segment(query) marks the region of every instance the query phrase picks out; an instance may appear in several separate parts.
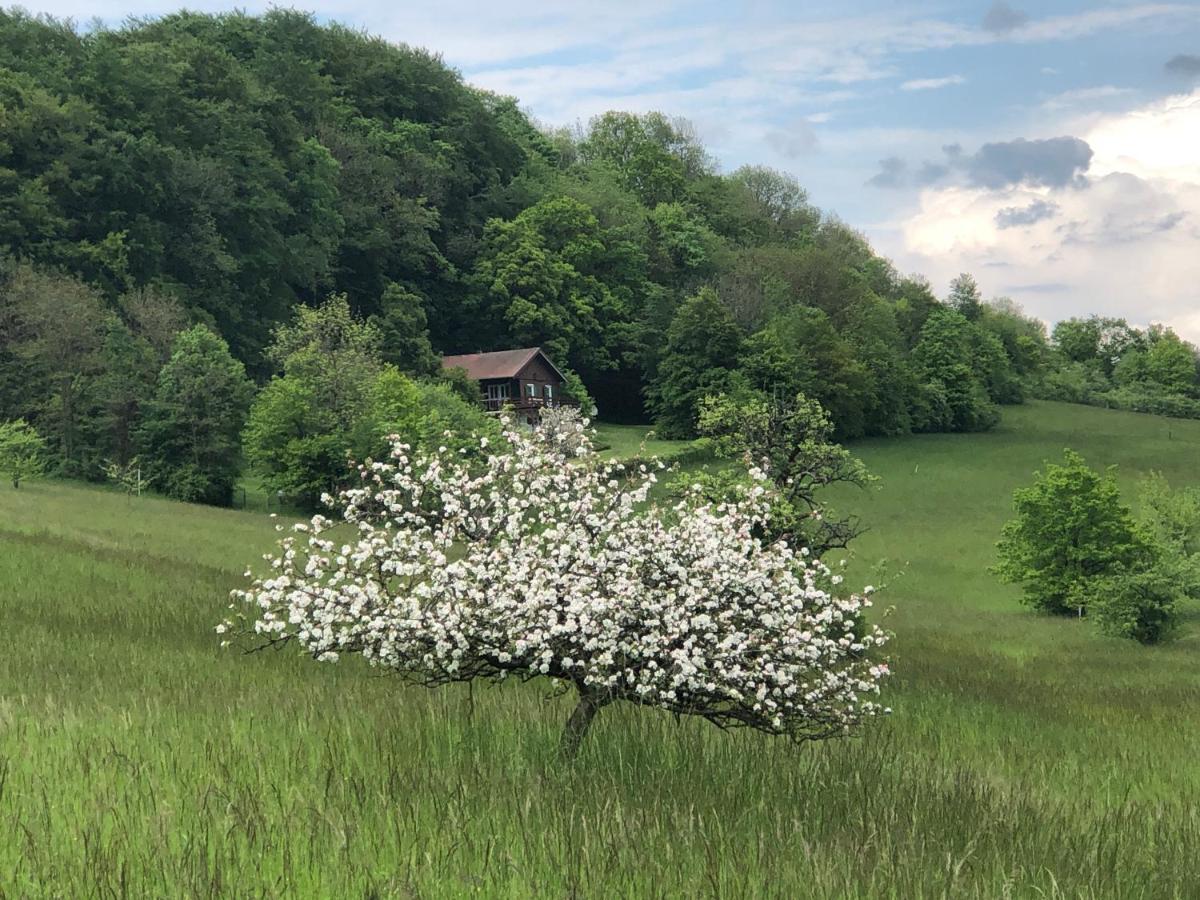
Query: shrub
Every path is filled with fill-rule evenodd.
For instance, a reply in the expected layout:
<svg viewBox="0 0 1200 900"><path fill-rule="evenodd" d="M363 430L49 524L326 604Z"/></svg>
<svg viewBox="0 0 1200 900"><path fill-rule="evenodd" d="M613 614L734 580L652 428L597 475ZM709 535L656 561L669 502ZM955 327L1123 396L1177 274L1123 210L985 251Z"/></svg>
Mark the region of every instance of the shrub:
<svg viewBox="0 0 1200 900"><path fill-rule="evenodd" d="M481 389L478 382L470 378L466 371L461 368L446 369L442 368L435 377L436 382L444 385L455 395L466 402L478 407L481 396Z"/></svg>
<svg viewBox="0 0 1200 900"><path fill-rule="evenodd" d="M1200 400L1158 389L1152 385L1139 385L1139 386L1120 388L1093 397L1094 404L1116 409L1161 415L1178 418L1200 419Z"/></svg>
<svg viewBox="0 0 1200 900"><path fill-rule="evenodd" d="M1091 404L1097 402L1097 398L1110 388L1108 381L1097 366L1081 362L1067 362L1045 375L1036 393L1043 399L1077 403Z"/></svg>
<svg viewBox="0 0 1200 900"><path fill-rule="evenodd" d="M1043 399L1086 404L1127 411L1160 415L1177 418L1200 419L1200 399L1174 392L1150 382L1139 382L1113 388L1093 364L1067 363L1060 368L1047 374L1042 380L1035 393Z"/></svg>
<svg viewBox="0 0 1200 900"><path fill-rule="evenodd" d="M568 368L563 370L564 384L562 393L575 402L584 417L594 417L597 413L597 407L594 399L588 391L583 381L577 373Z"/></svg>
<svg viewBox="0 0 1200 900"><path fill-rule="evenodd" d="M1144 644L1157 643L1170 634L1177 621L1176 606L1182 594L1176 572L1169 566L1155 566L1143 571L1125 572L1102 579L1097 583L1090 608L1100 630L1107 634L1134 639Z"/></svg>

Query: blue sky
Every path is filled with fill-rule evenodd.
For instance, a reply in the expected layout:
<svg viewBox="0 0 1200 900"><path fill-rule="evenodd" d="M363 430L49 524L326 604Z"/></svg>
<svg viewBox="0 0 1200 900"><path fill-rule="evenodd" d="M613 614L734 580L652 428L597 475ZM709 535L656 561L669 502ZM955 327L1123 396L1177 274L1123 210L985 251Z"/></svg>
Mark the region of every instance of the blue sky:
<svg viewBox="0 0 1200 900"><path fill-rule="evenodd" d="M958 271L973 271L988 294L1009 295L1046 320L1095 311L1169 323L1200 341L1200 0L1169 2L749 2L743 4L646 0L600 3L456 0L421 4L347 0L312 0L317 16L352 23L392 40L431 48L478 86L516 96L533 116L550 125L581 123L606 109L657 110L688 118L725 169L758 162L794 173L818 204L864 232L903 271L924 272L940 293ZM34 0L33 9L87 20L96 10L81 0ZM174 8L158 0L129 0L125 14L156 14ZM202 1L190 7L215 11L232 5Z"/></svg>

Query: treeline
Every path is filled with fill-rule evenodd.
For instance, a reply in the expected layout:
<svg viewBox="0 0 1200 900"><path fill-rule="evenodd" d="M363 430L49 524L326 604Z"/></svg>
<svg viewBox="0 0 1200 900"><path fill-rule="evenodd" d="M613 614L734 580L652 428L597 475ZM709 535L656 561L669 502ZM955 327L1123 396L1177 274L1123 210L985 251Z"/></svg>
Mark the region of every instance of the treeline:
<svg viewBox="0 0 1200 900"><path fill-rule="evenodd" d="M224 340L206 324L189 325L187 313L173 296L146 290L120 295L112 309L97 290L72 277L46 274L22 264L6 274L2 289L4 342L0 347L0 419L20 423L19 438L43 441L58 475L141 484L181 500L228 504L246 462L274 489L309 507L347 482L347 459L377 458L388 447L388 435L399 432L418 444L439 441L445 429L466 433L488 428L474 386L441 371L424 334L425 324L406 296L392 291L384 297L383 313L366 321L353 317L345 297L335 296L316 307L300 307L294 321L276 328L264 353L278 372L260 390ZM10 458L0 446L4 464L28 466L27 453ZM404 357L405 371L391 360L397 351Z"/></svg>
<svg viewBox="0 0 1200 900"><path fill-rule="evenodd" d="M686 124L658 114L605 113L581 129L547 130L530 121L514 101L472 88L435 56L291 11L275 10L262 16L181 14L81 33L68 23L0 11L0 328L0 421L23 416L46 436L60 472L94 478L104 460L192 452L152 424L168 401L163 371L182 350L211 360L229 383L221 453L235 456L256 390L278 403L289 368L280 337L333 296L357 325L371 325L370 381L385 367L418 385L437 382L437 354L540 344L591 391L605 419L656 422L667 436L692 436L700 399L715 393L816 398L829 411L838 437L990 428L1000 405L1034 392L1055 361L1042 326L1003 299L985 303L967 275L942 299L920 277L903 277L855 231L812 206L794 178L757 166L722 174ZM345 428L344 414L294 416L291 440L317 445L322 429ZM221 499L229 484L225 475L192 496Z"/></svg>
<svg viewBox="0 0 1200 900"><path fill-rule="evenodd" d="M854 232L812 207L792 178L754 167L723 176L685 125L658 115L607 114L578 132L540 130L509 100L468 87L435 57L287 10L261 16L185 14L82 34L65 24L12 12L0 17L0 101L5 111L5 142L0 148L3 245L12 255L79 277L113 304L126 292L149 288L177 297L190 318L211 323L256 378L271 371L263 353L273 329L298 305L343 292L360 316L378 314L384 292L395 285L420 299L435 349L446 351L539 343L582 375L607 413L640 417L644 386L655 386L667 336L685 301L708 286L743 336L763 343L809 334L809 369L841 356L860 363L846 374L867 407L848 432L897 430L905 423L875 420L880 374L913 347L935 298L921 282L903 279ZM882 343L889 351L879 363L872 352Z"/></svg>
<svg viewBox="0 0 1200 900"><path fill-rule="evenodd" d="M1121 318L1091 316L1060 321L1053 330L1054 363L1039 390L1039 395L1046 398L1184 418L1200 418L1200 366L1196 348L1176 335L1171 329L1158 325L1140 330Z"/></svg>

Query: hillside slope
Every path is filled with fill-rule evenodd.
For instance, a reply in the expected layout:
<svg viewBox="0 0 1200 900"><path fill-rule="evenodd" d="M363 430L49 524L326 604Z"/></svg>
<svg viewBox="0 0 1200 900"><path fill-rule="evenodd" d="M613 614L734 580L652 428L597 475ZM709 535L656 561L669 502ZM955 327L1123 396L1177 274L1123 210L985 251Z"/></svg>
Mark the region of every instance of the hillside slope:
<svg viewBox="0 0 1200 900"><path fill-rule="evenodd" d="M984 571L1012 489L1068 443L1097 464L1120 463L1124 482L1151 468L1191 483L1200 425L1078 407L1033 404L1010 410L993 434L893 439L855 447L883 481L877 492L849 497L871 526L850 566L851 584L868 579L869 563L881 555L909 565L880 599L893 605L895 680L886 691L896 714L860 739L796 748L756 735L737 735L635 709L605 710L575 769L562 768L553 751L567 703L547 700L545 685L431 692L404 688L351 662L323 667L284 653L242 654L219 650L211 626L222 616L226 593L274 537L269 518L46 483L0 492L0 610L8 645L0 660L0 887L7 893L428 897L695 896L882 897L943 896L1195 896L1200 890L1194 859L1200 824L1189 801L1200 787L1200 629L1193 609L1179 641L1154 649L1096 636L1085 623L1035 617Z"/></svg>

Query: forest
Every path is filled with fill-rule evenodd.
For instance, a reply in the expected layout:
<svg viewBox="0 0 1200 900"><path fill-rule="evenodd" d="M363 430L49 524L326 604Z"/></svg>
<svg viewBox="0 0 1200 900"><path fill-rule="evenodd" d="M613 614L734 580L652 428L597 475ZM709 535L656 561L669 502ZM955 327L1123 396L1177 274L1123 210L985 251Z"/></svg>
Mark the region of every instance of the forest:
<svg viewBox="0 0 1200 900"><path fill-rule="evenodd" d="M161 491L180 498L225 504L246 461L291 495L316 498L347 453L363 458L398 423L419 435L473 417L471 386L439 373L438 354L541 345L609 422L654 422L663 437L691 438L704 397L812 397L828 411L836 439L988 429L999 419L998 406L1036 396L1192 417L1200 415L1196 350L1169 330L1092 316L1047 328L1006 297L985 300L970 274L955 279L944 295L918 275L902 275L846 223L814 207L794 176L754 165L724 172L687 123L662 114L607 113L573 128L547 128L523 111L518 100L475 89L434 55L288 10L261 15L183 13L95 30L11 10L0 14L0 420L19 421L40 436L56 474L98 480L139 460Z"/></svg>

